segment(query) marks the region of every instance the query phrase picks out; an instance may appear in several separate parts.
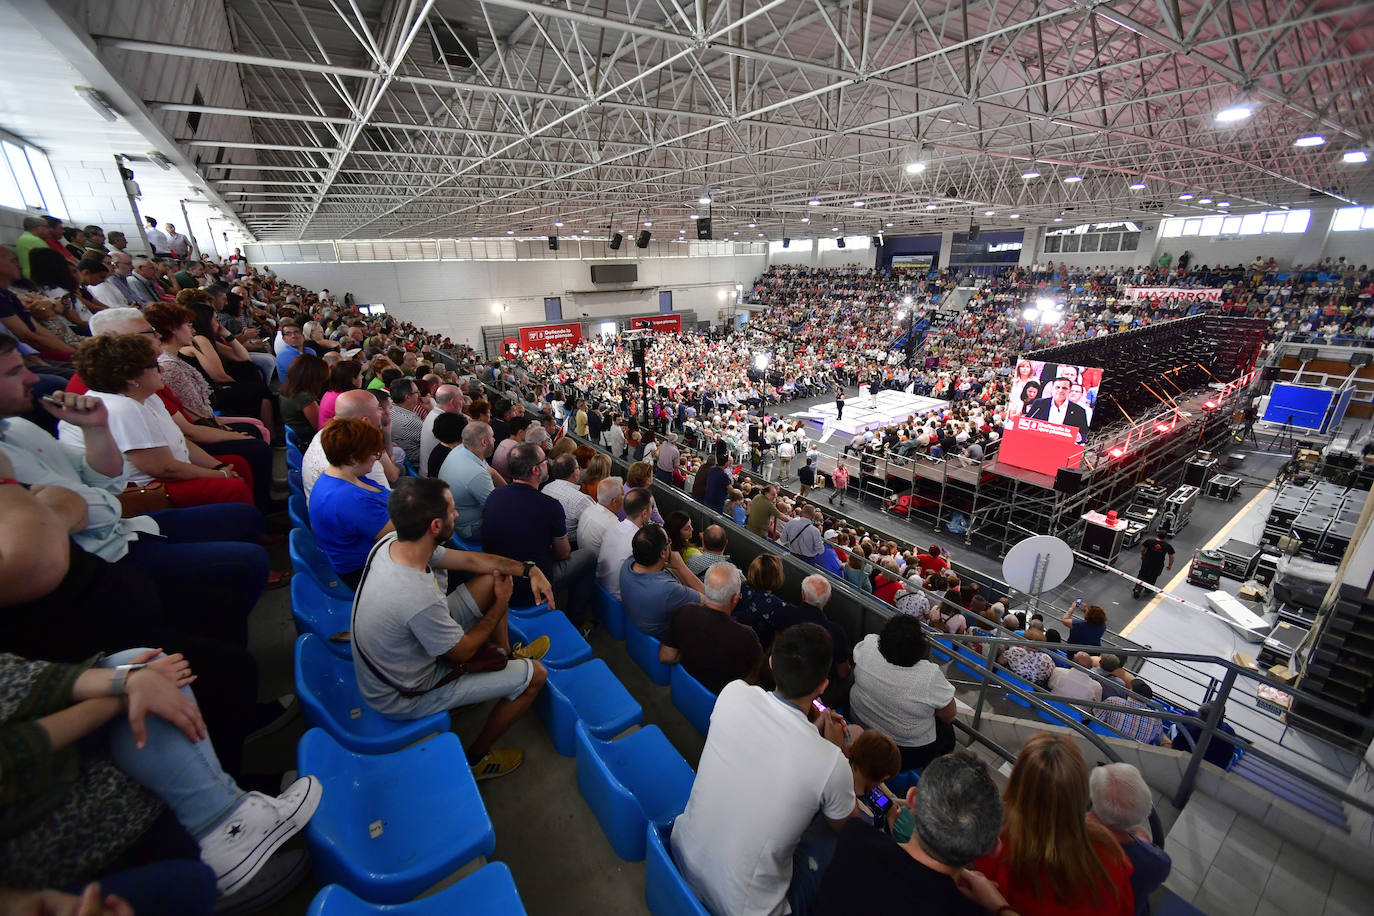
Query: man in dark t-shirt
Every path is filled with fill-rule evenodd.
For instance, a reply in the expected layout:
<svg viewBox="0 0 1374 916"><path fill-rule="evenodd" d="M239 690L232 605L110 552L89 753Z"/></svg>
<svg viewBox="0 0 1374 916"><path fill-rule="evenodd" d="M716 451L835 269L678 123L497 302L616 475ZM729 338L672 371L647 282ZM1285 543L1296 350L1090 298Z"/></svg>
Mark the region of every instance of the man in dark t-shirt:
<svg viewBox="0 0 1374 916"><path fill-rule="evenodd" d="M660 652L660 660L666 663L677 663L712 692L718 694L731 681L741 679L752 682L763 657L762 645L753 629L733 619L731 613L739 599L742 577L738 568L726 561L711 566L704 575L705 602L685 604L676 610L669 621Z"/></svg>
<svg viewBox="0 0 1374 916"><path fill-rule="evenodd" d="M566 613L574 623L582 623L593 594L596 553L590 549L572 550L567 535L564 510L558 500L537 490L547 469L547 459L538 445L523 442L511 450L508 460L511 482L492 491L483 509L482 552L530 562L539 567L557 593L567 589ZM512 607L528 607L534 603L527 578L517 578L510 602Z"/></svg>
<svg viewBox="0 0 1374 916"><path fill-rule="evenodd" d="M1000 796L984 764L966 751L938 757L922 772L920 792L912 786L904 802L908 809L895 819L911 833L899 842L857 818L850 819L839 836L834 855L822 879L814 911L821 916L837 916L855 913L896 914L919 912L951 916L978 916L997 913L1008 903L993 883L980 875L965 870L966 864L994 847L1001 827L1003 808Z"/></svg>
<svg viewBox="0 0 1374 916"><path fill-rule="evenodd" d="M1172 568L1175 552L1170 542L1172 536L1165 532L1141 542L1141 565L1138 578L1144 582L1154 585L1161 572ZM1133 588L1133 597L1139 599L1144 591L1139 583Z"/></svg>

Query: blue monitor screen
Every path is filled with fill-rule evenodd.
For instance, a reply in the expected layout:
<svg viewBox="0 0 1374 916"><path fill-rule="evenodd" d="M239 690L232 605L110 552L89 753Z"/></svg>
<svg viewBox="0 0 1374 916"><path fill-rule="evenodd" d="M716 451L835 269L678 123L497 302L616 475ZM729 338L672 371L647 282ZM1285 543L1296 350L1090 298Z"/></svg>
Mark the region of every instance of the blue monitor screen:
<svg viewBox="0 0 1374 916"><path fill-rule="evenodd" d="M1281 383L1275 383L1272 388L1263 419L1267 422L1290 425L1306 429L1322 430L1324 420L1334 392L1328 389Z"/></svg>

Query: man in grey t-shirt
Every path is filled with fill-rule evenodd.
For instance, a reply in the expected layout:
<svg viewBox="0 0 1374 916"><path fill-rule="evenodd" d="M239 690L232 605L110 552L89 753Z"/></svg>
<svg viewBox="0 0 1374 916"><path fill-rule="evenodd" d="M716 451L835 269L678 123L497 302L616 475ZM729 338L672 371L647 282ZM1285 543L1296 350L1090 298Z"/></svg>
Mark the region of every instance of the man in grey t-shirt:
<svg viewBox="0 0 1374 916"><path fill-rule="evenodd" d="M553 605L552 587L537 566L502 557L441 547L452 535L458 514L447 484L436 478L406 478L399 480L388 501L388 512L396 531L378 542L369 558L355 598L352 627L354 669L362 695L373 708L392 719L417 719L442 711L497 699L483 729L466 750L476 780L505 775L520 765L524 754L517 748L494 748L493 743L531 706L548 673L538 660L549 649L546 636L527 646L510 646L507 617L514 576L528 576L536 599ZM502 670L453 674L479 654L490 655L489 645L509 658ZM448 571L470 573L467 582L448 593Z"/></svg>

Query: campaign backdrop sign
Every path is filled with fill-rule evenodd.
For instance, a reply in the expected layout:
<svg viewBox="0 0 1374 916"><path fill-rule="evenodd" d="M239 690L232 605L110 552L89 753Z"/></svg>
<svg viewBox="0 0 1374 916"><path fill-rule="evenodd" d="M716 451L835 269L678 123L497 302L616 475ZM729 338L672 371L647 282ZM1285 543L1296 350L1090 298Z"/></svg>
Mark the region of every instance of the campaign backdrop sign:
<svg viewBox="0 0 1374 916"><path fill-rule="evenodd" d="M670 314L652 317L641 317L632 319L632 329L649 329L657 333L663 333L680 334L682 330L682 320L680 314Z"/></svg>
<svg viewBox="0 0 1374 916"><path fill-rule="evenodd" d="M998 462L1052 476L1061 468L1077 468L1084 448L1078 442L1078 431L1072 426L1017 415L1006 428L997 455Z"/></svg>
<svg viewBox="0 0 1374 916"><path fill-rule="evenodd" d="M577 323L566 323L564 324L554 324L532 327L523 327L519 329L520 345L522 349L540 349L565 345L575 345L582 339L581 326Z"/></svg>
<svg viewBox="0 0 1374 916"><path fill-rule="evenodd" d="M1132 300L1151 300L1174 299L1184 301L1196 301L1221 302L1223 289L1217 288L1146 287L1127 286L1124 290L1122 298Z"/></svg>

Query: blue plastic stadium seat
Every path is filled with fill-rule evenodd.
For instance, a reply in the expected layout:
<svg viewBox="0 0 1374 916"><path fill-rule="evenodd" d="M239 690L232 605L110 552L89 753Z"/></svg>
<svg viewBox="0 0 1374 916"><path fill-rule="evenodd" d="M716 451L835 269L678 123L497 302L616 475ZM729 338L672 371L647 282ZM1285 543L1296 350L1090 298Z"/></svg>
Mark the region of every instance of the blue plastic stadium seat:
<svg viewBox="0 0 1374 916"><path fill-rule="evenodd" d="M453 544L458 549L473 552L481 552L481 547L480 543L472 541L467 541L455 534L452 537Z"/></svg>
<svg viewBox="0 0 1374 916"><path fill-rule="evenodd" d="M524 607L510 607L509 612L510 616L514 618L531 619L544 615L550 612L550 608L547 602Z"/></svg>
<svg viewBox="0 0 1374 916"><path fill-rule="evenodd" d="M492 862L440 892L413 902L389 905L376 905L365 902L342 886L334 884L324 888L317 894L306 912L308 916L426 916L448 916L471 913L486 916L524 916L525 910L508 867L502 862Z"/></svg>
<svg viewBox="0 0 1374 916"><path fill-rule="evenodd" d="M347 601L351 604L353 597L353 590L340 579L319 547L312 532L307 528L292 528L288 539L290 555L295 573L309 575L327 595Z"/></svg>
<svg viewBox="0 0 1374 916"><path fill-rule="evenodd" d="M661 643L658 639L644 633L630 622L626 631L626 648L629 655L655 684L667 686L670 682L670 670L673 666L658 661L658 654Z"/></svg>
<svg viewBox="0 0 1374 916"><path fill-rule="evenodd" d="M893 794L904 799L910 787L917 785L924 767L919 767L899 772L894 778L886 780L886 785Z"/></svg>
<svg viewBox="0 0 1374 916"><path fill-rule="evenodd" d="M508 617L508 627L512 644L517 642L530 643L543 634L550 638L550 649L540 661L548 668L573 668L591 659L594 655L590 646L564 614L556 611L531 618Z"/></svg>
<svg viewBox="0 0 1374 916"><path fill-rule="evenodd" d="M1059 701L1045 700L1044 703L1073 721L1081 722L1085 719L1081 711ZM1036 715L1048 723L1063 727L1067 727L1063 721L1037 706L1035 710Z"/></svg>
<svg viewBox="0 0 1374 916"><path fill-rule="evenodd" d="M578 787L595 815L616 854L627 861L641 861L645 856L646 828L652 824L668 824L685 809L696 774L656 725L642 728L615 741L604 741L592 736L580 721L576 727Z"/></svg>
<svg viewBox="0 0 1374 916"><path fill-rule="evenodd" d="M299 495L304 496L304 490L302 472L297 469L288 469L287 474L288 487L291 495Z"/></svg>
<svg viewBox="0 0 1374 916"><path fill-rule="evenodd" d="M677 867L671 853L671 825L661 825L650 823L646 830L646 903L652 916L711 916L697 898Z"/></svg>
<svg viewBox="0 0 1374 916"><path fill-rule="evenodd" d="M643 721L643 710L601 659L594 659L573 669L549 669L547 683L535 700L535 710L544 724L557 751L564 756L573 756L575 752L575 728L578 721L585 722L590 733L599 738L608 739Z"/></svg>
<svg viewBox="0 0 1374 916"><path fill-rule="evenodd" d="M449 713L441 712L417 720L394 720L381 715L368 705L359 690L352 660L340 658L328 649L324 641L311 633L299 637L295 646L295 686L305 720L310 728L322 728L347 749L366 754L384 754L401 749L432 735L450 731Z"/></svg>
<svg viewBox="0 0 1374 916"><path fill-rule="evenodd" d="M335 635L349 633L351 626L351 601L329 597L310 575L299 575L292 578L290 587L291 593L292 614L299 635L312 634L320 638L334 654L342 658L352 659L351 641L332 639Z"/></svg>
<svg viewBox="0 0 1374 916"><path fill-rule="evenodd" d="M303 493L299 494L294 493L289 496L288 503L288 515L293 528L304 528L312 531L309 516L307 502Z"/></svg>
<svg viewBox="0 0 1374 916"><path fill-rule="evenodd" d="M708 733L711 715L718 697L686 671L681 664L671 665L670 678L670 691L672 703L700 733L704 738Z"/></svg>
<svg viewBox="0 0 1374 916"><path fill-rule="evenodd" d="M338 883L361 898L382 903L399 903L411 900L470 861L491 855L495 847L495 834L457 736L450 732L389 755L362 755L347 750L322 729L310 729L298 743L298 772L318 777L324 785L320 805L305 831L312 867L320 883Z"/></svg>
<svg viewBox="0 0 1374 916"><path fill-rule="evenodd" d="M284 426L285 439L288 449L293 449L298 453L303 453L304 449L300 438L291 426Z"/></svg>
<svg viewBox="0 0 1374 916"><path fill-rule="evenodd" d="M594 612L601 621L607 632L615 639L622 640L626 638L628 626L628 620L621 602L597 582L594 604Z"/></svg>
<svg viewBox="0 0 1374 916"><path fill-rule="evenodd" d="M300 471L303 465L303 456L301 452L295 449L288 447L286 454L286 464L289 469Z"/></svg>

